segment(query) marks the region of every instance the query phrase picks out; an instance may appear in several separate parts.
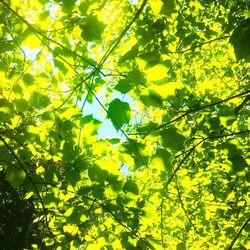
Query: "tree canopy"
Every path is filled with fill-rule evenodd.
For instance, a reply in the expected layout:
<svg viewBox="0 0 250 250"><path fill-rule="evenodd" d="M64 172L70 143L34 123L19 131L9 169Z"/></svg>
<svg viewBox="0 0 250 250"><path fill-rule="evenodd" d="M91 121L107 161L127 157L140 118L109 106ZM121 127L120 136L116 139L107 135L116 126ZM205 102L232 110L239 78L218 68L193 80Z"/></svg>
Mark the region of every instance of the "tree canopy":
<svg viewBox="0 0 250 250"><path fill-rule="evenodd" d="M249 186L250 180L249 159L250 42L250 6L248 0L207 1L202 0L0 0L0 248L4 250L27 249L129 249L168 249L172 250L201 249L250 249L249 235L250 207ZM113 132L107 136L103 134L104 126Z"/></svg>

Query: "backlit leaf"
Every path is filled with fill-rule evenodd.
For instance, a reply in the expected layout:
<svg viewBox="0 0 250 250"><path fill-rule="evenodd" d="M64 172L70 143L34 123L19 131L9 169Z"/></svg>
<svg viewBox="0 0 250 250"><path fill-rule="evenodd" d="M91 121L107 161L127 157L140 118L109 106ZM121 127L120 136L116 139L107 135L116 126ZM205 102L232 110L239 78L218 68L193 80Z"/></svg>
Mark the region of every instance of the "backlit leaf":
<svg viewBox="0 0 250 250"><path fill-rule="evenodd" d="M130 116L131 110L129 105L127 102L123 102L119 99L115 98L110 104L108 110L109 120L110 118L112 122L114 127L118 130L125 124L128 124L130 120Z"/></svg>
<svg viewBox="0 0 250 250"><path fill-rule="evenodd" d="M24 99L20 98L22 99L18 99L15 101L15 105L18 111L23 112L27 111L29 107L29 106L28 102Z"/></svg>
<svg viewBox="0 0 250 250"><path fill-rule="evenodd" d="M161 133L163 145L168 148L172 150L179 150L183 149L184 145L185 137L181 134L180 134L176 128L168 128L170 129L163 130Z"/></svg>
<svg viewBox="0 0 250 250"><path fill-rule="evenodd" d="M47 107L50 103L50 98L47 96L37 91L34 91L31 96L30 99L31 104L36 108L43 108Z"/></svg>
<svg viewBox="0 0 250 250"><path fill-rule="evenodd" d="M234 48L234 50L237 60L245 59L248 62L250 62L250 47L249 43L250 39L250 18L249 18L245 20L234 30L234 31L230 39L230 41Z"/></svg>
<svg viewBox="0 0 250 250"><path fill-rule="evenodd" d="M93 41L101 39L102 33L103 32L105 28L105 24L104 23L99 21L96 16L88 16L85 21L85 24L80 26L82 30L81 37L87 41Z"/></svg>
<svg viewBox="0 0 250 250"><path fill-rule="evenodd" d="M21 185L21 183L22 185L26 176L25 172L21 169L17 169L16 167L12 166L11 166L6 169L6 177L5 177L7 181L11 184L13 188L15 188Z"/></svg>
<svg viewBox="0 0 250 250"><path fill-rule="evenodd" d="M122 93L122 94L126 94L128 92L132 89L132 87L129 81L125 79L121 79L121 81L120 79L115 87L115 91L116 90Z"/></svg>
<svg viewBox="0 0 250 250"><path fill-rule="evenodd" d="M134 181L130 180L128 180L124 185L123 187L123 191L126 192L130 192L137 195L139 194L139 190L137 185Z"/></svg>
<svg viewBox="0 0 250 250"><path fill-rule="evenodd" d="M27 85L32 85L35 81L35 79L32 75L27 73L28 74L24 74L23 77L23 82Z"/></svg>

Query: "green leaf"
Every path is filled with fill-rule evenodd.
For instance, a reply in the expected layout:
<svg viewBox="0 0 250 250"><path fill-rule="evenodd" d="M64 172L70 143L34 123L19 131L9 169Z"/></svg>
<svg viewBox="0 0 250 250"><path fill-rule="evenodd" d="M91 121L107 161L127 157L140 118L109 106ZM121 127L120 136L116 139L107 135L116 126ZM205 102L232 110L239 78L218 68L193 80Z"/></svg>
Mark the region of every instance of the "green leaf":
<svg viewBox="0 0 250 250"><path fill-rule="evenodd" d="M117 144L120 143L121 140L118 138L113 138L109 139L110 138L106 139L109 143L113 144Z"/></svg>
<svg viewBox="0 0 250 250"><path fill-rule="evenodd" d="M65 173L65 180L70 184L73 186L77 185L76 184L80 179L80 174L79 170L78 170L72 166L69 166L69 168Z"/></svg>
<svg viewBox="0 0 250 250"><path fill-rule="evenodd" d="M122 190L122 182L118 180L117 180L116 176L112 176L110 173L109 180L109 181L111 185L112 190L116 192L120 192L118 191Z"/></svg>
<svg viewBox="0 0 250 250"><path fill-rule="evenodd" d="M41 12L41 14L39 14L39 20L41 21L45 21L47 17L48 18L50 15L50 11L48 10Z"/></svg>
<svg viewBox="0 0 250 250"><path fill-rule="evenodd" d="M177 129L173 127L165 130L161 132L162 140L163 145L168 148L171 149L175 150L179 150L183 149L183 145L186 138L181 134L177 131Z"/></svg>
<svg viewBox="0 0 250 250"><path fill-rule="evenodd" d="M75 4L76 0L62 0L63 6L63 11L67 13L71 13L72 10Z"/></svg>
<svg viewBox="0 0 250 250"><path fill-rule="evenodd" d="M22 87L17 83L16 82L13 86L13 89L14 93L21 94L22 94Z"/></svg>
<svg viewBox="0 0 250 250"><path fill-rule="evenodd" d="M14 49L14 45L13 45L12 41L1 41L0 39L0 54Z"/></svg>
<svg viewBox="0 0 250 250"><path fill-rule="evenodd" d="M120 79L114 89L122 93L123 94L125 94L129 92L132 88L132 86L131 86L129 81L126 79L121 79L121 81Z"/></svg>
<svg viewBox="0 0 250 250"><path fill-rule="evenodd" d="M130 120L130 112L131 112L129 104L127 102L123 102L116 98L110 104L108 110L108 116L111 120L113 124L113 125L117 131L125 124L128 124Z"/></svg>
<svg viewBox="0 0 250 250"><path fill-rule="evenodd" d="M56 169L52 166L48 166L46 169L45 175L45 179L49 182L54 184L55 183L56 183L58 179L57 174L57 173Z"/></svg>
<svg viewBox="0 0 250 250"><path fill-rule="evenodd" d="M58 197L57 199L53 193L48 193L43 197L43 201L46 208L56 208L58 204L58 200L59 202Z"/></svg>
<svg viewBox="0 0 250 250"><path fill-rule="evenodd" d="M171 16L172 14L175 10L176 3L175 0L167 0L163 1L164 3L164 4L161 9L161 14L168 16Z"/></svg>
<svg viewBox="0 0 250 250"><path fill-rule="evenodd" d="M2 71L6 72L8 68L7 64L1 61L0 62L0 71Z"/></svg>
<svg viewBox="0 0 250 250"><path fill-rule="evenodd" d="M12 155L3 143L2 146L0 143L0 162L4 163L4 162L8 163L6 162L11 162L12 160ZM1 173L1 168L4 164L2 164L2 166L0 164L0 171Z"/></svg>
<svg viewBox="0 0 250 250"><path fill-rule="evenodd" d="M74 149L73 144L71 141L67 141L64 143L63 150L63 160L67 162L73 161L75 158L75 153Z"/></svg>
<svg viewBox="0 0 250 250"><path fill-rule="evenodd" d="M35 79L31 74L27 73L28 74L24 74L23 77L23 81L27 86L32 85L35 81Z"/></svg>
<svg viewBox="0 0 250 250"><path fill-rule="evenodd" d="M56 59L53 60L55 66L64 74L65 74L69 71L68 70L62 62Z"/></svg>
<svg viewBox="0 0 250 250"><path fill-rule="evenodd" d="M64 48L58 47L56 47L53 51L53 56L55 57L60 56L71 57L72 55L72 54L69 49L62 47Z"/></svg>
<svg viewBox="0 0 250 250"><path fill-rule="evenodd" d="M13 67L9 73L8 75L8 79L12 79L15 73L16 69L16 67Z"/></svg>
<svg viewBox="0 0 250 250"><path fill-rule="evenodd" d="M120 63L122 63L128 60L136 59L134 58L138 55L139 49L139 45L138 43L136 44L126 53L122 56L120 57L119 62Z"/></svg>
<svg viewBox="0 0 250 250"><path fill-rule="evenodd" d="M151 89L147 89L143 91L140 96L140 99L145 106L150 106L158 108L160 108L162 107L162 103L163 99L161 95L156 91Z"/></svg>
<svg viewBox="0 0 250 250"><path fill-rule="evenodd" d="M146 80L143 74L138 68L135 68L127 74L127 77L133 85L139 84L139 85L147 83L146 82Z"/></svg>
<svg viewBox="0 0 250 250"><path fill-rule="evenodd" d="M227 156L229 161L231 161L233 170L235 172L239 172L243 170L248 167L248 165L246 161L243 156L244 154L241 149L240 149L235 145L234 144L229 142L226 142L221 144L221 148L224 150L226 150Z"/></svg>
<svg viewBox="0 0 250 250"><path fill-rule="evenodd" d="M80 118L80 123L81 127L85 124L93 122L92 123L96 125L97 125L101 124L101 120L100 122L99 120L94 118L92 114L91 115L87 115L83 117Z"/></svg>
<svg viewBox="0 0 250 250"><path fill-rule="evenodd" d="M24 112L28 110L29 109L29 105L27 101L24 99L23 98L15 100L15 105L17 110L21 112Z"/></svg>
<svg viewBox="0 0 250 250"><path fill-rule="evenodd" d="M145 144L141 143L139 143L135 140L134 139L130 139L124 143L123 144L124 152L125 152L133 157L134 159L135 166L134 167L136 171L137 169L138 171L139 167L144 166L149 163L149 156L146 151L145 148Z"/></svg>
<svg viewBox="0 0 250 250"><path fill-rule="evenodd" d="M233 45L235 54L237 61L244 59L248 62L250 62L250 18L244 20L234 31L230 39L230 43Z"/></svg>
<svg viewBox="0 0 250 250"><path fill-rule="evenodd" d="M233 166L231 167L233 167L233 171L238 172L239 172L245 169L246 168L248 168L248 165L246 161L243 157L242 155L236 154L237 155L232 155L227 158L232 162Z"/></svg>
<svg viewBox="0 0 250 250"><path fill-rule="evenodd" d="M157 165L157 167L162 168L162 170L167 170L165 171L171 172L172 168L172 162L173 158L171 153L164 149L157 149L157 150L152 159Z"/></svg>
<svg viewBox="0 0 250 250"><path fill-rule="evenodd" d="M126 192L130 192L137 195L139 194L139 189L136 183L132 180L128 180L124 185L123 188L123 190L126 194Z"/></svg>
<svg viewBox="0 0 250 250"><path fill-rule="evenodd" d="M218 117L210 117L208 121L210 125L212 130L215 130L217 128L218 129L220 125L220 121Z"/></svg>
<svg viewBox="0 0 250 250"><path fill-rule="evenodd" d="M2 98L0 100L0 122L2 121L7 122L9 121L14 113L14 105L7 100L8 99Z"/></svg>
<svg viewBox="0 0 250 250"><path fill-rule="evenodd" d="M186 250L186 247L185 243L181 242L177 244L176 249L177 250Z"/></svg>
<svg viewBox="0 0 250 250"><path fill-rule="evenodd" d="M75 206L77 207L70 207L64 214L64 215L66 218L66 222L71 224L75 224L77 225L87 220L87 218L85 214L84 213L84 207L80 206Z"/></svg>
<svg viewBox="0 0 250 250"><path fill-rule="evenodd" d="M102 198L104 193L104 189L103 185L97 184L98 185L93 185L92 188L92 193L95 198L100 199Z"/></svg>
<svg viewBox="0 0 250 250"><path fill-rule="evenodd" d="M26 176L25 172L21 169L17 169L16 167L12 166L11 166L7 168L5 172L6 174L5 178L11 185L11 186L15 188L23 184L24 180Z"/></svg>
<svg viewBox="0 0 250 250"><path fill-rule="evenodd" d="M88 175L90 179L90 180L100 182L98 183L104 184L104 183L107 178L108 173L107 171L102 169L98 166L97 165L93 165L88 168Z"/></svg>
<svg viewBox="0 0 250 250"><path fill-rule="evenodd" d="M156 64L160 62L160 55L156 52L158 51L154 51L150 52L142 53L138 56L144 60L148 61L149 62L157 62Z"/></svg>
<svg viewBox="0 0 250 250"><path fill-rule="evenodd" d="M88 16L85 21L85 24L80 26L81 30L82 28L82 32L81 34L82 38L86 40L87 41L91 41L100 40L106 25L102 22L99 21L96 16Z"/></svg>
<svg viewBox="0 0 250 250"><path fill-rule="evenodd" d="M138 132L147 133L155 129L158 125L158 124L151 121L148 121L150 122L141 125L137 130Z"/></svg>
<svg viewBox="0 0 250 250"><path fill-rule="evenodd" d="M47 107L50 103L50 98L47 96L37 91L34 91L31 96L30 98L30 102L34 107L39 109Z"/></svg>

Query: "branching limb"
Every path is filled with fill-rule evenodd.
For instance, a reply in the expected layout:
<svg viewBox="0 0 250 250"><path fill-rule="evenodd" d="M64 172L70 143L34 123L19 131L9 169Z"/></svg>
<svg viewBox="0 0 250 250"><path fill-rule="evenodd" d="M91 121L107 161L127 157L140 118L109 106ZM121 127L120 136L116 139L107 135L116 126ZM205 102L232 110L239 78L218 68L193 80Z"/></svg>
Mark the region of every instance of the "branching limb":
<svg viewBox="0 0 250 250"><path fill-rule="evenodd" d="M183 53L193 50L197 48L199 48L207 44L213 43L213 42L226 39L232 37L228 35L225 36L212 39L203 43L200 43L196 45L192 46L189 48L183 50L171 52L164 53L167 54L182 53Z"/></svg>
<svg viewBox="0 0 250 250"><path fill-rule="evenodd" d="M172 180L176 174L177 172L185 162L195 149L197 146L204 142L204 140L201 141L188 150L186 154L183 158L179 163L175 169L173 171L170 177L167 181L165 185L166 190L167 189Z"/></svg>
<svg viewBox="0 0 250 250"><path fill-rule="evenodd" d="M241 134L249 133L250 131L250 130L244 130L246 131L241 131L235 132L228 134L211 136L206 138L201 139L201 141L200 141L192 147L186 151L185 152L186 154L173 171L172 174L166 183L165 187L167 188L168 186L171 182L173 178L176 174L176 173L181 167L191 154L195 149L197 146L201 144L207 140L212 140L220 138L228 137ZM174 158L177 158L184 154L183 153L178 155Z"/></svg>
<svg viewBox="0 0 250 250"><path fill-rule="evenodd" d="M247 225L250 221L250 216L241 227L235 236L230 245L228 248L228 250L232 250L235 243L241 234L243 230Z"/></svg>
<svg viewBox="0 0 250 250"><path fill-rule="evenodd" d="M190 109L186 111L181 115L173 119L172 120L161 125L148 132L149 135L152 131L154 131L159 130L183 118L192 113L194 113L211 107L216 106L223 103L233 99L236 98L246 95L250 93L250 90L248 90L239 94L234 95L225 99L202 106L195 109Z"/></svg>
<svg viewBox="0 0 250 250"><path fill-rule="evenodd" d="M163 222L163 213L164 199L162 199L160 206L160 223L161 237L161 242L163 249L164 247L164 237Z"/></svg>
<svg viewBox="0 0 250 250"><path fill-rule="evenodd" d="M185 208L182 198L179 187L177 176L175 174L176 187L178 195L178 198L180 202L182 208L189 222L193 228L196 233L199 234L199 233L188 214Z"/></svg>
<svg viewBox="0 0 250 250"><path fill-rule="evenodd" d="M246 96L242 103L238 106L236 107L234 111L236 115L238 114L245 104L247 104L247 103L250 99L250 95L249 95L247 96Z"/></svg>
<svg viewBox="0 0 250 250"><path fill-rule="evenodd" d="M127 31L130 29L134 22L135 22L142 12L147 3L147 0L144 0L141 5L139 9L138 9L133 18L129 23L124 29L114 42L113 42L107 50L100 62L99 65L99 67L102 66L110 55L115 49L120 42L122 38L126 35Z"/></svg>

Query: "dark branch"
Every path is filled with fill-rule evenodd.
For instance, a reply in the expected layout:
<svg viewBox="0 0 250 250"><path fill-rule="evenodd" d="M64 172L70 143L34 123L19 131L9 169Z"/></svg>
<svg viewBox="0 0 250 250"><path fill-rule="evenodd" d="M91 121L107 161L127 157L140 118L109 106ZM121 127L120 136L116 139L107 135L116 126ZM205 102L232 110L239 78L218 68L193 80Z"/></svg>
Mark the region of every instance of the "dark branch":
<svg viewBox="0 0 250 250"><path fill-rule="evenodd" d="M246 227L250 220L250 216L241 227L235 236L230 245L228 248L228 250L232 250L235 243L239 237L245 227Z"/></svg>
<svg viewBox="0 0 250 250"><path fill-rule="evenodd" d="M196 45L192 46L189 48L179 51L170 52L164 53L167 54L182 53L183 53L193 50L197 48L199 48L207 44L213 43L213 42L226 39L232 37L228 35L225 36L221 37L220 37L204 42L205 43L200 43Z"/></svg>
<svg viewBox="0 0 250 250"><path fill-rule="evenodd" d="M219 101L215 102L199 107L195 109L190 109L186 111L181 115L175 118L170 121L163 124L148 132L148 134L152 132L153 131L159 130L177 121L182 118L186 117L188 114L197 112L211 107L216 106L223 103L238 97L243 96L250 93L250 90L248 90L246 91L241 93L227 98Z"/></svg>
<svg viewBox="0 0 250 250"><path fill-rule="evenodd" d="M238 114L245 104L247 104L247 103L250 99L250 95L246 96L242 103L238 106L236 107L234 111L237 116Z"/></svg>
<svg viewBox="0 0 250 250"><path fill-rule="evenodd" d="M147 0L144 0L141 5L140 7L135 14L133 18L117 38L110 46L107 50L100 62L99 65L100 66L104 64L104 63L110 55L115 49L120 42L122 38L126 35L127 31L130 29L134 22L135 22L142 12L147 3Z"/></svg>
<svg viewBox="0 0 250 250"><path fill-rule="evenodd" d="M176 185L177 192L178 194L178 198L180 202L182 208L189 222L193 228L196 233L199 234L199 233L192 221L188 213L187 212L186 207L185 209L184 203L182 199L182 197L180 191L178 182L177 175L175 175Z"/></svg>

